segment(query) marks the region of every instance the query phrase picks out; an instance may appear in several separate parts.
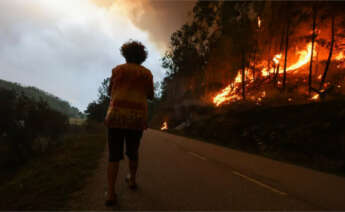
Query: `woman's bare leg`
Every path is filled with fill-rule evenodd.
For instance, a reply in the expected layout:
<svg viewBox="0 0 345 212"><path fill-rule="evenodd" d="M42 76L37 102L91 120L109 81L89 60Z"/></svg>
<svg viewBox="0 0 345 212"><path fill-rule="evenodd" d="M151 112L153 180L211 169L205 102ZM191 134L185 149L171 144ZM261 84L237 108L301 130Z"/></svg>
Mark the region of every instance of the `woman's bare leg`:
<svg viewBox="0 0 345 212"><path fill-rule="evenodd" d="M132 184L136 184L136 175L138 167L138 160L129 160L129 164L130 176L130 183Z"/></svg>
<svg viewBox="0 0 345 212"><path fill-rule="evenodd" d="M109 200L113 200L115 197L115 187L117 176L118 171L119 167L119 162L109 162L108 165L108 194L107 199Z"/></svg>

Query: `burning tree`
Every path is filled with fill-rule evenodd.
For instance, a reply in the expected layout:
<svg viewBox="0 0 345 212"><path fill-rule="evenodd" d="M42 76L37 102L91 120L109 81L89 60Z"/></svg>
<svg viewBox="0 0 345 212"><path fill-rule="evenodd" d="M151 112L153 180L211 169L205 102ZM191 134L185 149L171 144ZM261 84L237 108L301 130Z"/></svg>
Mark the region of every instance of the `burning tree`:
<svg viewBox="0 0 345 212"><path fill-rule="evenodd" d="M345 96L344 83L344 47L343 42L345 35L344 31L345 17L342 13L345 3L309 2L274 2L270 1L258 2L241 2L215 1L209 2L199 1L193 11L193 20L171 36L171 49L165 58L165 66L169 71L164 83L163 93L171 103L178 104L188 99L193 98L199 99L202 103L218 106L238 101L254 102L256 104L261 104L267 99L280 101L285 104L314 101L327 95L336 97Z"/></svg>
<svg viewBox="0 0 345 212"><path fill-rule="evenodd" d="M171 39L171 48L164 60L168 72L164 81L162 101L164 105L157 125L164 131L167 127L168 120L170 130L177 130L185 134L220 141L226 145L235 144L239 147L250 151L279 153L279 157L290 150L292 158L299 154L303 158L308 157L313 164L318 163L321 157L332 158L337 151L337 160L344 164L344 136L338 125L344 121L345 73L345 13L345 2L334 2L254 1L250 2L218 1L198 1L192 13L192 20L173 35ZM336 100L317 104L305 104L317 101ZM259 108L255 105L265 105Z"/></svg>

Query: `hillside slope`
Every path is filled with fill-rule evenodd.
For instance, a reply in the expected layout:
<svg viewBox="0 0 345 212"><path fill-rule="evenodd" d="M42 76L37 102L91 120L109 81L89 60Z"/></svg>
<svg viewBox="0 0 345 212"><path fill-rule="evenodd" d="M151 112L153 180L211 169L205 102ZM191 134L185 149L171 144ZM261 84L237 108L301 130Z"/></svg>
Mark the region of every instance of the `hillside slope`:
<svg viewBox="0 0 345 212"><path fill-rule="evenodd" d="M297 105L286 105L274 107L268 105L256 106L250 106L243 103L236 103L220 108L213 108L193 107L185 109L187 112L180 116L172 110L160 111L154 119L155 123L151 122L151 127L159 128L160 124L159 120L168 122L170 132L174 132L183 135L201 139L224 146L238 149L262 155L279 160L288 161L293 163L328 172L333 172L337 174L344 175L345 171L345 135L343 124L345 121L345 100L338 100ZM181 117L185 117L184 121Z"/></svg>
<svg viewBox="0 0 345 212"><path fill-rule="evenodd" d="M7 81L0 79L0 88L3 88L13 90L18 94L22 93L26 96L33 100L38 101L41 99L47 102L49 106L53 109L62 113L70 117L79 117L82 115L80 111L76 108L72 106L66 101L59 98L49 93L32 86L23 86L18 83L15 83Z"/></svg>

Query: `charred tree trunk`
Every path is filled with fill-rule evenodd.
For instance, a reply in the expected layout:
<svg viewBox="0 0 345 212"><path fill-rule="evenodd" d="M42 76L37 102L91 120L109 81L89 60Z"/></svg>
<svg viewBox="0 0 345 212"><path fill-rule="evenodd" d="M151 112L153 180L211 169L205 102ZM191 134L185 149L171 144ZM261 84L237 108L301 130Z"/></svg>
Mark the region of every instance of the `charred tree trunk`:
<svg viewBox="0 0 345 212"><path fill-rule="evenodd" d="M274 63L273 66L273 84L274 88L276 85L277 75L277 71L276 73L277 69L277 65L279 65Z"/></svg>
<svg viewBox="0 0 345 212"><path fill-rule="evenodd" d="M279 61L278 65L277 63L276 71L274 79L274 87L277 87L277 85L279 73L280 64L281 62ZM283 28L280 44L280 45L279 51L280 55L283 49L284 39L285 32Z"/></svg>
<svg viewBox="0 0 345 212"><path fill-rule="evenodd" d="M316 61L315 68L315 74L317 74L318 76L319 72L319 49L317 45L316 48L316 59L315 63Z"/></svg>
<svg viewBox="0 0 345 212"><path fill-rule="evenodd" d="M277 87L277 84L279 72L279 63L278 63L275 68L274 77L273 82L273 86L276 87Z"/></svg>
<svg viewBox="0 0 345 212"><path fill-rule="evenodd" d="M271 77L270 74L271 58L271 46L272 46L271 42L269 42L268 55L267 63L268 77L270 78Z"/></svg>
<svg viewBox="0 0 345 212"><path fill-rule="evenodd" d="M242 96L244 101L246 99L245 96L246 98L245 93L245 85L246 87L245 78L245 66L246 68L245 61L245 53L243 50L242 55Z"/></svg>
<svg viewBox="0 0 345 212"><path fill-rule="evenodd" d="M277 64L277 65L274 69L274 76L273 83L273 87L276 87L277 83L278 75L278 71L277 73L279 66L279 64Z"/></svg>
<svg viewBox="0 0 345 212"><path fill-rule="evenodd" d="M315 27L316 29L316 25L317 9L315 5L313 7L313 24L312 29L313 27L312 36L312 42L311 55L310 59L309 76L308 83L309 91L309 95L311 95L312 89L312 71L313 59L314 45L316 36Z"/></svg>
<svg viewBox="0 0 345 212"><path fill-rule="evenodd" d="M253 78L253 82L255 82L255 73L256 61L257 47L258 49L257 45L258 44L256 44L254 52L253 66L252 70Z"/></svg>
<svg viewBox="0 0 345 212"><path fill-rule="evenodd" d="M285 53L284 66L283 81L283 90L285 90L286 84L286 76L287 60L288 52L289 36L289 31L290 23L291 22L287 21L286 32L285 47Z"/></svg>
<svg viewBox="0 0 345 212"><path fill-rule="evenodd" d="M322 90L323 89L326 78L329 68L330 63L331 61L333 49L335 37L335 17L336 16L332 15L331 20L331 44L328 58L327 60L325 69L320 83L320 88L318 89Z"/></svg>
<svg viewBox="0 0 345 212"><path fill-rule="evenodd" d="M277 87L279 73L280 63L278 63L276 67L276 70L274 78L274 87Z"/></svg>

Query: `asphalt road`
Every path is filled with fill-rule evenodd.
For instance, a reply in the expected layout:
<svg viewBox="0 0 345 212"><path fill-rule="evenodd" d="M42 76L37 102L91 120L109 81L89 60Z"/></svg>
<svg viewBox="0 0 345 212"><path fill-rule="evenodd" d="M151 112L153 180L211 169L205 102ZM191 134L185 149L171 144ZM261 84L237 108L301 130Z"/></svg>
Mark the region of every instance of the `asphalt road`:
<svg viewBox="0 0 345 212"><path fill-rule="evenodd" d="M138 176L139 191L130 191L124 182L124 177L127 172L127 161L122 161L116 189L118 194L118 205L113 208L103 207L106 189L106 167L107 155L106 151L94 176L91 176L83 190L73 195L68 209L109 210L320 210L345 210L345 179L343 178L284 163L218 146L154 130L149 130L144 133L140 153L140 166Z"/></svg>

